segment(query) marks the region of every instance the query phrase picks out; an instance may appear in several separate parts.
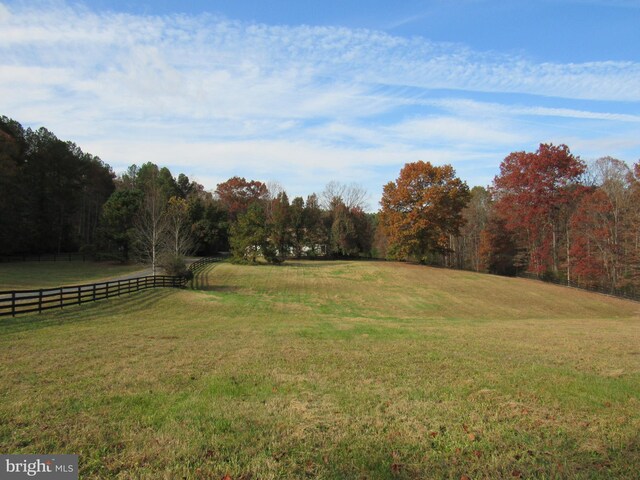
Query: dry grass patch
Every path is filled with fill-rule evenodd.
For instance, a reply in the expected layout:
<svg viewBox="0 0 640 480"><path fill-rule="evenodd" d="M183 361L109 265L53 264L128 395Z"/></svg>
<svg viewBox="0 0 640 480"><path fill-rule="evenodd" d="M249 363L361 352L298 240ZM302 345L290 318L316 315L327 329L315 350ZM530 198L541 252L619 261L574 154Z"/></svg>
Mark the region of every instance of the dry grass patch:
<svg viewBox="0 0 640 480"><path fill-rule="evenodd" d="M35 262L24 262L0 263L0 290L31 289L56 287L64 285L75 285L83 283L93 283L144 270L143 266L138 264L126 265L110 262L51 261Z"/></svg>
<svg viewBox="0 0 640 480"><path fill-rule="evenodd" d="M369 262L298 262L283 266L244 267L225 264L211 266L196 280L202 291L160 290L40 316L1 322L0 330L0 449L9 452L79 453L83 478L254 478L494 478L632 478L640 468L640 354L640 308L638 304L532 282L407 265Z"/></svg>

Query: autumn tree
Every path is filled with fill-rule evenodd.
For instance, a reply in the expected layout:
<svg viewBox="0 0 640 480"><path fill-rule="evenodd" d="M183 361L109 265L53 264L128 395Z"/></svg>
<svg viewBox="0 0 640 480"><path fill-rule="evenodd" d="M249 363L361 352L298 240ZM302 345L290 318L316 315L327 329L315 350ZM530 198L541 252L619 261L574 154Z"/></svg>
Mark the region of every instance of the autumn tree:
<svg viewBox="0 0 640 480"><path fill-rule="evenodd" d="M244 178L235 176L225 182L218 184L215 193L217 197L228 212L229 217L231 221L235 221L239 215L247 211L251 204L257 202L265 202L268 198L268 190L266 185L262 182L253 180L248 181Z"/></svg>
<svg viewBox="0 0 640 480"><path fill-rule="evenodd" d="M482 270L494 274L511 276L516 274L523 266L519 260L518 250L515 240L506 227L506 220L496 215L490 215L487 219L486 223L479 236L478 253L478 270Z"/></svg>
<svg viewBox="0 0 640 480"><path fill-rule="evenodd" d="M474 187L471 192L471 200L463 213L466 223L463 231L468 241L468 265L474 270L479 271L481 263L480 256L480 238L482 231L486 228L492 209L492 201L490 192L486 188L480 187Z"/></svg>
<svg viewBox="0 0 640 480"><path fill-rule="evenodd" d="M435 166L428 162L420 161L406 164L395 182L390 182L384 186L381 203L380 220L389 243L389 255L401 259L413 257L425 262L431 254L448 252L449 235L457 235L463 222L461 213L469 198L469 190L467 184L458 178L450 165Z"/></svg>
<svg viewBox="0 0 640 480"><path fill-rule="evenodd" d="M492 208L491 194L485 187L475 186L470 190L470 200L461 213L465 222L460 231L460 235L452 238L451 248L454 252L451 256L451 266L458 268L480 271L482 262L480 252L481 237L487 226L488 221Z"/></svg>
<svg viewBox="0 0 640 480"><path fill-rule="evenodd" d="M493 191L496 200L495 209L505 222L505 226L515 237L519 246L528 252L528 267L530 271L540 274L549 271L557 275L560 269L562 257L570 248L571 235L568 231L571 209L567 207L576 201L583 192L580 183L580 179L585 170L585 164L579 158L574 156L566 145L541 144L536 152L514 152L507 156L500 166L500 174L494 178Z"/></svg>
<svg viewBox="0 0 640 480"><path fill-rule="evenodd" d="M575 233L570 250L572 257L576 259L573 266L573 274L580 283L596 285L607 285L610 289L615 285L617 276L616 267L617 246L610 243L611 239L610 228L611 206L604 192L597 188L584 196L577 209L572 216L572 226Z"/></svg>
<svg viewBox="0 0 640 480"><path fill-rule="evenodd" d="M636 271L634 275L636 283L640 285L640 260L640 208L636 208L632 213L631 222L631 231L630 233L634 247L632 259L632 263L636 266ZM632 186L632 200L635 206L640 205L640 161L634 165L634 176Z"/></svg>
<svg viewBox="0 0 640 480"><path fill-rule="evenodd" d="M634 200L635 178L626 163L610 157L604 157L595 161L591 166L594 185L589 193L584 196L572 218L572 226L575 233L571 251L572 256L575 260L575 272L579 280L603 286L613 290L622 286L629 281L633 275L634 255L636 249L633 218L637 210L637 205Z"/></svg>

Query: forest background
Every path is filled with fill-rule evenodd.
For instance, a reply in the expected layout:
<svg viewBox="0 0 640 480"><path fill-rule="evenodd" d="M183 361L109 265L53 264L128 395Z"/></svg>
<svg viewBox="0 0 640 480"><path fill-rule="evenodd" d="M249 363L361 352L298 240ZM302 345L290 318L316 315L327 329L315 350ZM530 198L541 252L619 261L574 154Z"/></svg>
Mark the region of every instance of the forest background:
<svg viewBox="0 0 640 480"><path fill-rule="evenodd" d="M378 213L369 211L366 191L357 184L328 183L321 192L290 199L281 184L237 177L221 182L212 193L182 173L174 175L168 168L149 163L131 166L119 176L107 164L70 141L62 141L46 128L24 129L20 123L4 116L0 118L0 251L6 255L80 252L93 258L126 261L138 260L170 270L179 270L185 256L231 251L236 261L251 263L261 259L278 264L289 258L382 258L411 261L505 275L528 273L545 279L618 290L635 290L640 282L640 162L632 165L608 156L586 163L563 145L541 144L537 152L512 152L501 162L500 171L491 185L469 188L450 166L418 161L406 164L396 180L385 185Z"/></svg>

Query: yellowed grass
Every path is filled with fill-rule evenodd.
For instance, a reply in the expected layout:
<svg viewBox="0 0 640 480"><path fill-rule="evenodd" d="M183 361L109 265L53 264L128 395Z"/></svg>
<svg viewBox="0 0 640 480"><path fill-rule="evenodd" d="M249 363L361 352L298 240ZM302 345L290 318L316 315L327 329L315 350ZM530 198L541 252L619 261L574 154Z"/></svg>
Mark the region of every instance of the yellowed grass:
<svg viewBox="0 0 640 480"><path fill-rule="evenodd" d="M401 264L369 262L293 262L289 265L249 267L221 264L209 267L195 283L204 290L162 290L25 319L1 321L0 343L0 450L15 453L79 453L83 478L221 478L227 473L233 478L462 478L581 478L631 478L640 467L640 304L534 282Z"/></svg>
<svg viewBox="0 0 640 480"><path fill-rule="evenodd" d="M145 270L144 266L136 264L124 264L109 262L53 261L0 263L0 291L23 289L50 288L66 285L74 285L108 280L112 278Z"/></svg>

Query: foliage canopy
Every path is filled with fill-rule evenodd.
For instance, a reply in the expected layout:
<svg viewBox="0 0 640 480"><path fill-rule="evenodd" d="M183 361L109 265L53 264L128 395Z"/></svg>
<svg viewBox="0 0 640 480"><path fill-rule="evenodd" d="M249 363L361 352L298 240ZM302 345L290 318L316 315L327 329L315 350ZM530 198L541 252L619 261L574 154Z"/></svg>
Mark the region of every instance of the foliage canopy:
<svg viewBox="0 0 640 480"><path fill-rule="evenodd" d="M419 161L414 163L407 163L401 171L398 179L385 185L381 202L380 223L390 242L389 249L391 256L398 259L414 257L424 262L430 253L448 251L448 236L457 234L463 223L462 211L469 199L469 190L467 184L458 178L450 165L435 166L428 162Z"/></svg>

